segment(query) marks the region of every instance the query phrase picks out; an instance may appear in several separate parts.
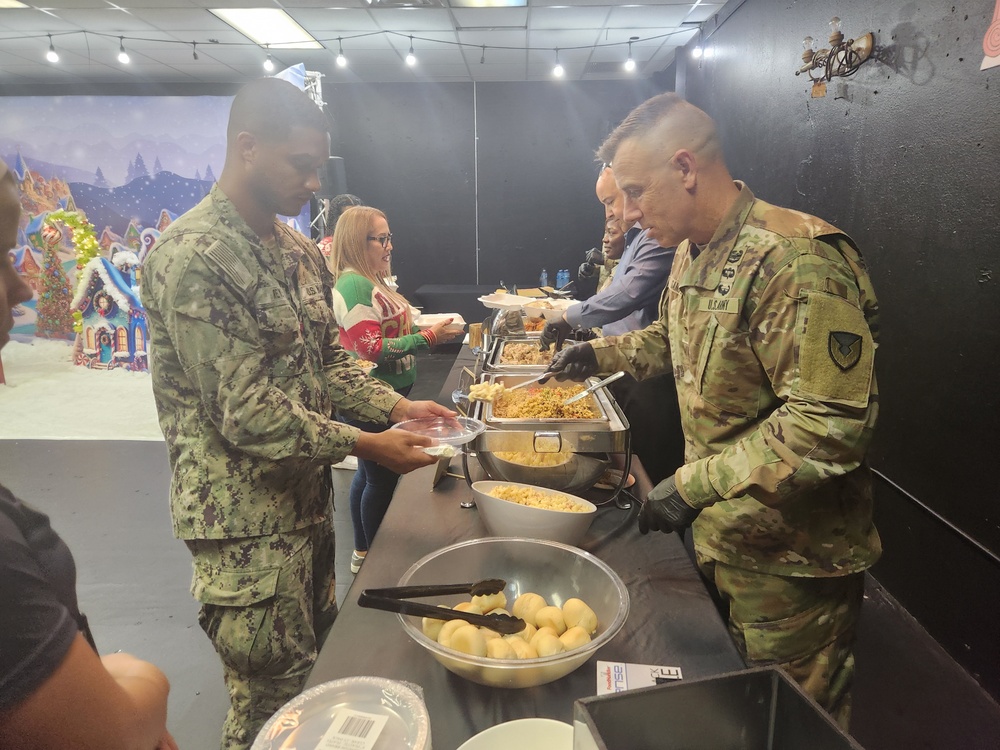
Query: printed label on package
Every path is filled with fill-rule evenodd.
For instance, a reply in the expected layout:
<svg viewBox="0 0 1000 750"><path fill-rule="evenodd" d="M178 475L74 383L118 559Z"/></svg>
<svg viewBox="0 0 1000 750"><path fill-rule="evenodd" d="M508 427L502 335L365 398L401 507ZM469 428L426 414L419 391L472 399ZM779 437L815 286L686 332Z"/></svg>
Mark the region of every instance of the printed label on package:
<svg viewBox="0 0 1000 750"><path fill-rule="evenodd" d="M682 679L682 672L680 667L637 664L614 662L598 661L597 666L597 696L616 693L635 688L648 687L676 680Z"/></svg>
<svg viewBox="0 0 1000 750"><path fill-rule="evenodd" d="M373 714L352 710L343 710L335 713L332 724L316 746L316 750L371 750L388 720L388 716Z"/></svg>

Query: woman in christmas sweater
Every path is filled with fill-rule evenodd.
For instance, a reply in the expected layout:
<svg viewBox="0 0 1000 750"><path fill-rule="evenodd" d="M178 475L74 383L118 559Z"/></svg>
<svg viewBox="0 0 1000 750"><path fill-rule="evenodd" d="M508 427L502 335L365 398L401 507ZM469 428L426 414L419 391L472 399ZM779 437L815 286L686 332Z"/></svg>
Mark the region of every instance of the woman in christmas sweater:
<svg viewBox="0 0 1000 750"><path fill-rule="evenodd" d="M388 286L386 281L391 275L392 238L385 215L377 209L364 206L347 208L338 219L332 242L331 265L335 279L334 310L340 331L340 340L344 348L359 358L375 365L370 374L386 383L406 397L416 378L416 351L451 339L458 334L446 332L450 319L418 332L414 332L410 305L405 298ZM358 459L358 469L350 489L350 505L355 537L355 549L352 555L351 571L357 573L392 498L399 475L373 461ZM381 432L386 426L367 423L350 422L368 432Z"/></svg>

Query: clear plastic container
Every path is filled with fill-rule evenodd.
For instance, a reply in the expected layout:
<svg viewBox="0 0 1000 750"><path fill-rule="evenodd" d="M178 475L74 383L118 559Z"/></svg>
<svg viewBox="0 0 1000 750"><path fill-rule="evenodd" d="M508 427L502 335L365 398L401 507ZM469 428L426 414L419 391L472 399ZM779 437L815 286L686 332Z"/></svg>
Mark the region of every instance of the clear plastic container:
<svg viewBox="0 0 1000 750"><path fill-rule="evenodd" d="M443 444L458 446L469 442L485 430L485 424L478 420L460 416L458 417L428 417L405 421L393 425L393 429L401 429L434 439Z"/></svg>
<svg viewBox="0 0 1000 750"><path fill-rule="evenodd" d="M287 703L267 721L253 744L251 750L306 750L319 747L347 748L362 747L374 750L432 750L430 720L419 686L373 676L355 676L324 683L304 692Z"/></svg>

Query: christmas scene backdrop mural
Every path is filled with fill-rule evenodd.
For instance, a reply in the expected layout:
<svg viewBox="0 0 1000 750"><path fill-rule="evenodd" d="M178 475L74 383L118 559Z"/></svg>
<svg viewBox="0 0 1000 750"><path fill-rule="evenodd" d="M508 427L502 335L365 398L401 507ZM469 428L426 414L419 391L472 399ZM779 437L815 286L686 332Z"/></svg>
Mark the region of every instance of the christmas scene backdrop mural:
<svg viewBox="0 0 1000 750"><path fill-rule="evenodd" d="M12 252L15 266L36 292L33 299L16 310L15 338L41 337L73 340L80 334L76 357L80 365L145 369L145 322L140 300L141 263L166 225L204 198L224 164L226 124L231 97L68 97L10 97L0 113L0 154L13 170L21 188L23 211L17 246Z"/></svg>
<svg viewBox="0 0 1000 750"><path fill-rule="evenodd" d="M21 191L23 209L16 247L11 252L14 265L36 292L32 300L14 309L13 339L49 338L75 341L74 362L92 368L146 370L146 322L141 300L141 265L164 228L207 195L224 163L226 132L231 97L7 97L0 113L0 154L15 174ZM306 91L319 103L318 76L297 65L275 74ZM297 217L278 217L302 233L310 233L310 207L307 203Z"/></svg>

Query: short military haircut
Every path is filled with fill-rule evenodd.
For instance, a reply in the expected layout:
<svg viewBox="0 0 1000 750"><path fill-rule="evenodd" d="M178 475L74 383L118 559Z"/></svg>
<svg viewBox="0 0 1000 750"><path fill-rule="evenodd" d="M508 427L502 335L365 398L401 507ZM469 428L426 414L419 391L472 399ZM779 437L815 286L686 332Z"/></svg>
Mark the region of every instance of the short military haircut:
<svg viewBox="0 0 1000 750"><path fill-rule="evenodd" d="M329 122L326 114L308 95L293 84L278 78L262 78L254 80L242 87L233 100L227 130L227 139L232 142L240 132L246 131L265 141L280 142L288 138L293 128L304 127L329 133Z"/></svg>
<svg viewBox="0 0 1000 750"><path fill-rule="evenodd" d="M612 165L616 153L624 141L636 138L640 138L653 131L660 123L669 120L671 134L677 141L670 146L687 148L700 156L715 159L721 157L721 150L714 122L707 114L675 93L667 92L650 98L631 111L622 122L606 139L597 151L597 161Z"/></svg>

